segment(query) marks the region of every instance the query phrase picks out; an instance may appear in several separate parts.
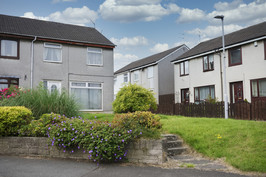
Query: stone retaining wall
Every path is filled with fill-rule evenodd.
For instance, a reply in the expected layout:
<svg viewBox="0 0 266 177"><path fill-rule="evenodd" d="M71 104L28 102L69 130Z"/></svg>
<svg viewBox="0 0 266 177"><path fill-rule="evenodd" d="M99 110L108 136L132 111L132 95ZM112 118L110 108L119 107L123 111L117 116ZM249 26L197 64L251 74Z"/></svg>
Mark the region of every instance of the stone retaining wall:
<svg viewBox="0 0 266 177"><path fill-rule="evenodd" d="M59 150L55 147L49 147L47 142L48 139L44 137L0 137L0 155L11 155L24 156L47 157L61 158L76 159L81 159L88 160L88 153L83 153L83 150L78 150L73 153L67 152L63 152L63 150ZM156 164L160 164L164 162L166 158L165 154L163 152L162 140L151 140L142 139L134 141L129 146L127 159L128 157L129 162L143 163Z"/></svg>

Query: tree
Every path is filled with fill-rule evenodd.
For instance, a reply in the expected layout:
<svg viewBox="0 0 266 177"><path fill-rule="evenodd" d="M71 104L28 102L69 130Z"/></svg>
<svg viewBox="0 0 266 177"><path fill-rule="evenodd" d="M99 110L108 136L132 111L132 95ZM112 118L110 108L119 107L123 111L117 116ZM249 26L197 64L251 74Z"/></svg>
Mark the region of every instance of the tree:
<svg viewBox="0 0 266 177"><path fill-rule="evenodd" d="M151 91L140 86L136 84L128 84L121 88L117 95L115 100L113 103L113 111L116 113L123 113L139 111L146 111L150 109L151 108L155 110L157 109L156 99L155 98L152 91Z"/></svg>

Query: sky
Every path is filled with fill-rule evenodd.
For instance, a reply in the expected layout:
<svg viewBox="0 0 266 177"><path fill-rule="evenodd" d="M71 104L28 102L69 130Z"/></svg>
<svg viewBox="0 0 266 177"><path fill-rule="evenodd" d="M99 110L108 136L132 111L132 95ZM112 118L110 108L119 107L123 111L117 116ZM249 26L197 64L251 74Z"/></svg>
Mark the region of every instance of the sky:
<svg viewBox="0 0 266 177"><path fill-rule="evenodd" d="M225 34L256 24L266 21L266 0L169 0L0 0L0 14L25 17L86 26L95 28L116 45L114 52L114 71L132 62L183 44L185 44L191 49L200 42L208 40L222 35L221 20L212 18L217 15L224 15Z"/></svg>

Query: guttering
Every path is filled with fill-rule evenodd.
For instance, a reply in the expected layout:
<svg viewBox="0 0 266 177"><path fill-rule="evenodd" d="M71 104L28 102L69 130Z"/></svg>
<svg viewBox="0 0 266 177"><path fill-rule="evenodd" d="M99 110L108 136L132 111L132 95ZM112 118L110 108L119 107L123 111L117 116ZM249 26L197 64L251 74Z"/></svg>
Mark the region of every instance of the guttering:
<svg viewBox="0 0 266 177"><path fill-rule="evenodd" d="M34 62L34 43L37 39L37 36L35 36L33 41L31 43L31 63L30 76L31 74L30 86L31 90L33 87L33 76Z"/></svg>
<svg viewBox="0 0 266 177"><path fill-rule="evenodd" d="M182 62L188 60L199 57L207 55L218 51L222 51L224 49L222 48L218 49L216 49L206 52L196 55L195 55L185 58L175 61L170 62L173 64L174 64ZM225 49L227 49L243 45L257 41L261 40L266 39L266 36L264 36L262 37L257 38L250 40L246 41L231 45L225 47Z"/></svg>
<svg viewBox="0 0 266 177"><path fill-rule="evenodd" d="M48 42L56 42L56 41L60 43L60 42L64 43L80 45L93 46L100 46L104 48L115 48L116 45L105 44L101 43L95 43L83 41L74 40L66 39L46 37L42 36L38 36L38 40L42 40ZM36 37L33 35L22 34L16 33L8 33L4 32L1 34L9 35L13 35L29 37Z"/></svg>

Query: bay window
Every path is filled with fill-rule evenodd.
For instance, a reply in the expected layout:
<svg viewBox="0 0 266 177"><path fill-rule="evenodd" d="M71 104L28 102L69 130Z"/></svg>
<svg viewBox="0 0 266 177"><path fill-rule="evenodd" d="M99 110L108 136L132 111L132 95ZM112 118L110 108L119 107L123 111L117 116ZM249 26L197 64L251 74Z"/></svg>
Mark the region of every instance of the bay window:
<svg viewBox="0 0 266 177"><path fill-rule="evenodd" d="M71 94L75 96L80 104L81 104L82 110L88 110L97 111L101 111L103 108L103 100L102 102L103 96L103 84L101 83L80 82L71 82L70 85L70 90Z"/></svg>

